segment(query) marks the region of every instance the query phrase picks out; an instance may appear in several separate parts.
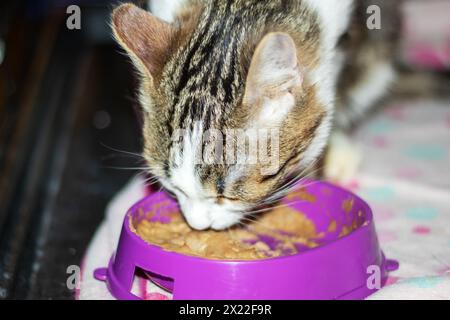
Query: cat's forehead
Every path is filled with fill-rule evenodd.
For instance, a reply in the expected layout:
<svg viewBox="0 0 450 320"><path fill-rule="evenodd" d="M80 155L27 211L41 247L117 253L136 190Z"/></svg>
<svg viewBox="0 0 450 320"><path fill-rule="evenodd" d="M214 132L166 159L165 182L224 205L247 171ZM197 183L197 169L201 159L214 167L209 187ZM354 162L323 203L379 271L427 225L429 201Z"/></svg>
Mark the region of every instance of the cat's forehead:
<svg viewBox="0 0 450 320"><path fill-rule="evenodd" d="M245 24L239 23L230 12L230 2L204 2L201 14L195 18L195 22L183 22L176 41L176 49L172 50L163 69L162 80L166 93L175 105L184 99L189 103L194 104L205 102L215 101L220 105L235 105L243 91L244 79L242 73L242 48L246 35L244 31ZM180 108L185 107L180 104Z"/></svg>
<svg viewBox="0 0 450 320"><path fill-rule="evenodd" d="M203 67L190 66L193 62L185 60L184 64L191 67L183 67L183 64L177 64L178 71L171 72L165 83L163 81L163 91L171 111L170 112L171 118L175 121L182 127L191 121L199 120L204 121L206 125L223 123L226 118L233 114L233 110L241 103L245 84L238 70L238 66L228 65L220 60L212 61L210 56Z"/></svg>

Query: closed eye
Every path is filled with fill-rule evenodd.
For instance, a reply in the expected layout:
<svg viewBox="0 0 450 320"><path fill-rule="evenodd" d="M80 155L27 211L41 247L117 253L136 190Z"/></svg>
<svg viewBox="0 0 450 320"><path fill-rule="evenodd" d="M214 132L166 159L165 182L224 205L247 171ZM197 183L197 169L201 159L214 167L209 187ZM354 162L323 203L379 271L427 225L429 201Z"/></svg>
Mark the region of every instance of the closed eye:
<svg viewBox="0 0 450 320"><path fill-rule="evenodd" d="M229 197L221 195L220 196L212 197L205 197L205 199L217 201L219 201L219 202L224 200L235 201L240 201L240 199L232 197ZM187 197L189 197L186 192L183 191L183 190L176 186L173 186L174 189L178 191L182 194Z"/></svg>
<svg viewBox="0 0 450 320"><path fill-rule="evenodd" d="M219 201L225 200L234 201L240 201L240 199L231 197L229 197L221 195L222 196L213 197L209 197L209 199L211 199Z"/></svg>

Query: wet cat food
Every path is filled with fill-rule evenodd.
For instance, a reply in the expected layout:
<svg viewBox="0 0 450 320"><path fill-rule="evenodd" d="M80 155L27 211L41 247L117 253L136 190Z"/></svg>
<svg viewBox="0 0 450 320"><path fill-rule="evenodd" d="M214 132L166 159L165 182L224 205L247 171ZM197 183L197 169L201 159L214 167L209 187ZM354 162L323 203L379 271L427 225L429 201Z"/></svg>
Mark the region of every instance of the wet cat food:
<svg viewBox="0 0 450 320"><path fill-rule="evenodd" d="M152 221L148 214L144 220L132 222L132 230L144 240L150 244L159 246L166 250L193 256L215 259L248 260L262 259L287 255L295 254L303 250L317 246L315 241L316 231L314 224L302 213L288 206L283 206L266 213L247 224L222 231L207 230L201 231L191 229L177 210L168 213L170 222Z"/></svg>

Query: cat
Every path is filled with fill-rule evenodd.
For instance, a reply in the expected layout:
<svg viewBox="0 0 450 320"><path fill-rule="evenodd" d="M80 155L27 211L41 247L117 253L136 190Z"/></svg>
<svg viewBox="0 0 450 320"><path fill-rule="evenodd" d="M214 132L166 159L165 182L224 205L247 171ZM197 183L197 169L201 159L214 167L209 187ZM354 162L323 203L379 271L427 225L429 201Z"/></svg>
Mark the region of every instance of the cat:
<svg viewBox="0 0 450 320"><path fill-rule="evenodd" d="M321 158L328 144L333 126L345 129L362 115L384 95L396 76L391 59L396 40L395 28L377 29L373 35L365 26L365 6L373 2L390 12L396 11L391 1L315 0L185 0L172 15L165 12L164 18L173 20L167 22L132 4L122 4L112 12L111 24L115 38L130 57L140 77L139 99L143 112L143 153L151 172L167 190L176 196L184 216L191 227L199 230L208 229L223 230L245 220L247 215L275 202ZM253 163L197 163L196 153L199 146L206 147L214 142L203 139L205 130L213 129L225 134L234 128L261 131L274 130L278 133L276 150L271 144L268 153L276 153L279 164L274 172L263 174L263 164L257 161ZM325 157L333 164L347 161L335 153L334 157ZM212 154L213 159L223 160L224 155ZM345 170L341 169L328 171L331 176ZM226 154L237 151L226 149L221 151Z"/></svg>

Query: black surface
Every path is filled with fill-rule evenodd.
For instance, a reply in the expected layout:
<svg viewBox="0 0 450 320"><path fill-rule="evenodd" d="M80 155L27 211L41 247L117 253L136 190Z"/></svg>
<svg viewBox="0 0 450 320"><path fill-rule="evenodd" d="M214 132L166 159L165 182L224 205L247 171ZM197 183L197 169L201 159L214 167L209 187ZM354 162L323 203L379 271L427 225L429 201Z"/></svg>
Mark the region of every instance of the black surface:
<svg viewBox="0 0 450 320"><path fill-rule="evenodd" d="M60 12L51 19L45 18L46 27L40 24L32 24L24 27L27 31L24 43L33 47L21 57L24 64L24 80L16 83L17 89L0 107L1 122L0 133L0 179L2 190L0 197L0 298L15 299L73 299L74 292L66 287L67 274L66 270L69 265L80 265L86 247L103 217L105 205L136 171L115 169L110 167L139 167L138 159L117 151L140 152L139 127L134 109L135 84L132 75L131 65L113 44L96 44L81 31L70 31L65 28ZM41 40L53 44L47 48L38 47ZM51 30L55 29L55 37L51 37ZM48 63L44 63L47 53Z"/></svg>

